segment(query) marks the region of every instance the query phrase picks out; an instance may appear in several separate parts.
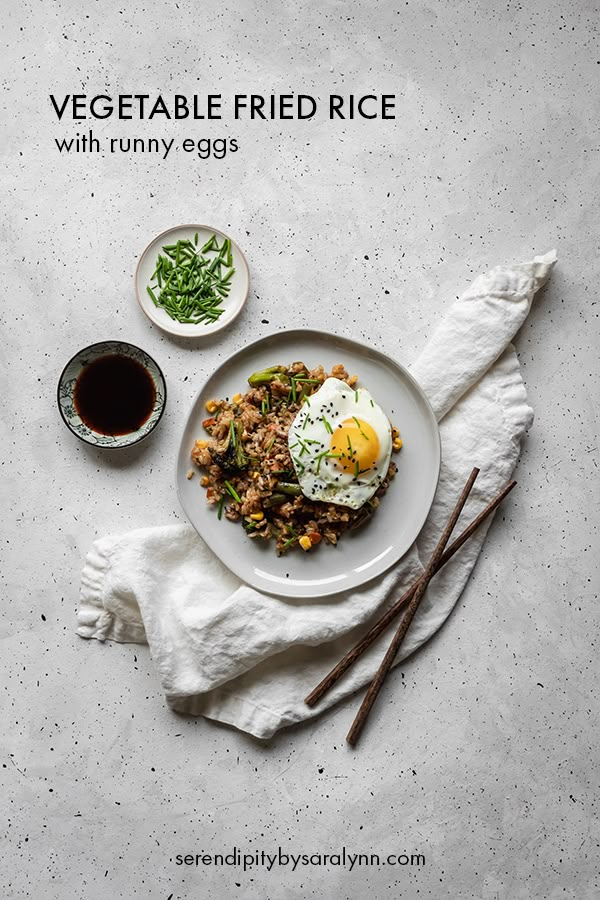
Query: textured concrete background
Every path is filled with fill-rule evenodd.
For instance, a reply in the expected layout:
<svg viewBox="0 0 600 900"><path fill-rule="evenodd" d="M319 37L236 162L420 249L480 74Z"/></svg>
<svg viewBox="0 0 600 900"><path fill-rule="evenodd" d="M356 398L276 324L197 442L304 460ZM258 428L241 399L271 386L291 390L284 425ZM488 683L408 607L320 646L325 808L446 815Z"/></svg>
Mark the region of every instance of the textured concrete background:
<svg viewBox="0 0 600 900"><path fill-rule="evenodd" d="M598 9L594 3L341 3L173 2L168 4L28 1L3 11L2 140L4 288L1 307L3 364L1 603L3 739L1 778L2 896L46 898L377 898L509 900L599 897L598 756L597 471L599 209ZM93 539L108 532L182 519L173 484L174 457L187 408L206 374L243 343L281 326L317 326L364 339L410 363L446 306L483 269L555 247L560 263L517 340L535 420L517 472L519 487L504 506L457 611L427 648L392 675L359 752L348 751L343 740L357 704L350 701L309 725L282 733L267 745L207 721L180 719L166 709L147 649L82 641L74 635L80 565ZM74 125L56 123L48 93L252 93L396 93L396 122L312 122L92 123L97 135L237 138L240 150L220 161L189 157L59 156L52 138L74 134ZM137 256L154 233L187 220L212 223L230 231L247 253L253 278L249 303L234 327L208 343L171 339L149 324L135 303L132 276ZM55 385L64 361L85 344L117 336L143 346L162 364L170 391L167 414L152 440L118 456L94 451L70 436L56 412ZM175 854L190 852L336 852L344 845L352 852L425 853L426 867L254 869L176 867Z"/></svg>

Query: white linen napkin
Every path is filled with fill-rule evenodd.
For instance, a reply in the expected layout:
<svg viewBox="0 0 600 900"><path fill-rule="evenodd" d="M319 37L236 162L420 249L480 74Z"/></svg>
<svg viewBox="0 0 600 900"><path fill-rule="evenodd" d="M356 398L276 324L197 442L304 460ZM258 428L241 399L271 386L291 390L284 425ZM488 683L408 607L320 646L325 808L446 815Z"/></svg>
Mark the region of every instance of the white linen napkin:
<svg viewBox="0 0 600 900"><path fill-rule="evenodd" d="M397 566L375 583L334 598L305 601L265 595L244 584L221 564L190 525L174 525L140 529L124 535L105 537L95 542L83 567L77 631L83 638L148 643L169 705L177 711L206 716L266 739L280 728L313 716L371 680L390 639L383 636L348 672L314 710L306 706L302 700L368 627L422 572L473 465L482 469L457 527L456 535L510 478L518 457L521 439L532 420L515 352L510 342L528 314L535 292L545 283L556 261L555 250L524 264L498 267L477 279L449 311L410 371L425 390L439 421L442 444L442 471L431 512L415 544ZM461 593L485 539L491 517L432 581L402 646L396 664L420 647L445 621Z"/></svg>

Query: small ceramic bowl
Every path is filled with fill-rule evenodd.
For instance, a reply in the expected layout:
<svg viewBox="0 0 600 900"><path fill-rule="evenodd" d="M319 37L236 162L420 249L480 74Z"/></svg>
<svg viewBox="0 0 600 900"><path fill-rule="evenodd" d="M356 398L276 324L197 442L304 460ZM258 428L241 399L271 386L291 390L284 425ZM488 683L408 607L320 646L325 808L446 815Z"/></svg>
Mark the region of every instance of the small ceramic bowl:
<svg viewBox="0 0 600 900"><path fill-rule="evenodd" d="M135 272L135 288L138 301L143 311L150 320L166 332L181 337L199 338L213 334L231 324L241 311L248 297L250 280L248 264L240 247L226 234L219 229L212 226L197 224L187 224L173 227L161 233L151 241L142 253ZM162 247L166 244L173 244L180 240L193 240L198 233L198 249L214 234L220 242L227 238L231 241L232 262L235 269L229 294L222 302L223 312L217 320L211 323L192 324L180 322L170 317L164 309L157 307L148 294L148 286L153 285L156 292L156 285L151 281L159 254L163 253Z"/></svg>
<svg viewBox="0 0 600 900"><path fill-rule="evenodd" d="M145 438L154 430L161 418L166 404L166 386L164 377L157 363L144 351L136 346L122 341L103 341L89 346L77 352L65 367L59 379L57 396L60 413L67 427L79 438L87 443L98 447L123 448L137 443ZM115 355L127 357L142 365L154 384L155 394L154 404L150 414L139 428L124 434L111 435L96 431L82 420L77 411L74 400L76 382L86 366L99 360L103 357Z"/></svg>

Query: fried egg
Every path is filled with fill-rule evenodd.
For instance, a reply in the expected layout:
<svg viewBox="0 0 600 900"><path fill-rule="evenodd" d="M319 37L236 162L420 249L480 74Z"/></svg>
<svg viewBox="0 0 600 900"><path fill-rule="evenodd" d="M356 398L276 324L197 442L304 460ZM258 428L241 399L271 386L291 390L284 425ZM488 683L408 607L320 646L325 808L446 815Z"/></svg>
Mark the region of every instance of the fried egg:
<svg viewBox="0 0 600 900"><path fill-rule="evenodd" d="M288 444L297 477L303 494L308 498L357 509L373 496L386 476L391 456L392 442L391 427L388 418L366 389L354 390L337 378L327 378L320 388L306 400L289 428Z"/></svg>

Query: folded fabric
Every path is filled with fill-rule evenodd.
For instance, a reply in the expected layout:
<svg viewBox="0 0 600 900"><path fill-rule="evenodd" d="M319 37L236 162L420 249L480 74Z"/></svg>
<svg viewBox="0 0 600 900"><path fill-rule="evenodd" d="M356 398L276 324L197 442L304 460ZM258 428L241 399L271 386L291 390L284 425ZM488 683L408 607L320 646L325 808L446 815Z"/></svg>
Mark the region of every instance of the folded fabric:
<svg viewBox="0 0 600 900"><path fill-rule="evenodd" d="M426 523L415 543L399 564L375 583L334 598L305 601L263 594L244 584L221 564L190 525L177 525L148 528L96 540L83 566L77 634L87 638L149 644L169 706L180 712L203 715L266 739L280 728L316 715L371 680L387 644L383 637L348 672L314 710L304 705L303 698L365 631L422 572L473 465L482 469L459 523L469 522L510 477L518 458L521 440L532 419L515 352L510 342L526 318L536 291L545 283L556 261L555 251L520 265L501 266L478 278L459 301L455 302L410 370L428 396L440 424L443 463L438 488ZM477 558L489 526L489 519L431 582L395 663L405 659L435 633L453 609Z"/></svg>

